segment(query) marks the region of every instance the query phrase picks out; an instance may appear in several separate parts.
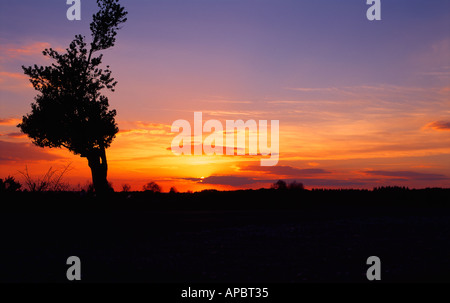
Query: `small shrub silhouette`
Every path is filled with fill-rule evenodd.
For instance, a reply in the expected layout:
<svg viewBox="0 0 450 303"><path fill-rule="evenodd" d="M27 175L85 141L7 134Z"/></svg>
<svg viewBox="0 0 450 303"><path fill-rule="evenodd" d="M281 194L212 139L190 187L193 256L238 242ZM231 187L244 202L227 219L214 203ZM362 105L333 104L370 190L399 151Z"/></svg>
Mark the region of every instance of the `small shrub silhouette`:
<svg viewBox="0 0 450 303"><path fill-rule="evenodd" d="M18 182L16 181L14 177L10 176L8 176L8 177L3 180L4 179L0 179L0 192L12 192L19 191L22 185Z"/></svg>
<svg viewBox="0 0 450 303"><path fill-rule="evenodd" d="M282 180L278 180L278 181L273 184L272 184L271 188L279 190L286 190L288 187L286 182Z"/></svg>
<svg viewBox="0 0 450 303"><path fill-rule="evenodd" d="M122 192L129 192L131 190L131 186L128 184L123 184L122 187Z"/></svg>
<svg viewBox="0 0 450 303"><path fill-rule="evenodd" d="M146 192L150 192L159 193L163 190L161 188L157 183L153 182L149 182L143 186L143 190Z"/></svg>
<svg viewBox="0 0 450 303"><path fill-rule="evenodd" d="M18 171L24 177L24 181L26 190L33 192L56 191L68 191L70 187L69 183L64 182L64 176L70 169L70 163L61 169L53 169L51 166L49 169L42 177L36 178L31 177L26 166L24 171Z"/></svg>
<svg viewBox="0 0 450 303"><path fill-rule="evenodd" d="M303 190L305 189L303 183L297 182L298 181L294 181L288 185L288 189L291 190Z"/></svg>

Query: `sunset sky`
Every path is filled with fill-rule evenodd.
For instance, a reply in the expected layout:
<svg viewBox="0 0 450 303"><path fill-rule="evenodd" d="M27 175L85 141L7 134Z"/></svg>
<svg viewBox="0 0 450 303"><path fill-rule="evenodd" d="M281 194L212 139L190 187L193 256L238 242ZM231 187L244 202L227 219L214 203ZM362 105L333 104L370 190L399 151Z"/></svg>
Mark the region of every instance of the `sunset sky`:
<svg viewBox="0 0 450 303"><path fill-rule="evenodd" d="M365 0L159 0L143 1L121 1L128 12L128 20L119 32L115 47L104 52L103 63L109 65L118 84L114 93L108 93L111 108L117 109L117 121L120 131L107 152L109 168L108 179L118 191L124 183L131 184L131 190L141 190L144 183L155 181L167 192L172 185L179 190L226 189L267 187L278 179L293 180L304 183L307 188L367 188L390 185L416 187L450 187L450 0L382 0L381 21L367 21ZM66 11L69 7L64 0L1 1L0 8L0 178L12 175L21 180L19 172L27 166L31 174L41 177L50 167L57 168L73 163L65 178L74 186L86 184L91 178L87 160L62 149L37 148L16 126L28 112L36 94L20 66L52 64L41 53L46 47L64 50L76 35L80 33L90 38L89 24L97 8L95 1L82 0L81 21L67 21ZM279 161L276 166L260 167L261 156L177 156L169 149L176 134L171 132L171 124L180 118L193 122L195 110L203 113L203 119L232 120L280 120Z"/></svg>

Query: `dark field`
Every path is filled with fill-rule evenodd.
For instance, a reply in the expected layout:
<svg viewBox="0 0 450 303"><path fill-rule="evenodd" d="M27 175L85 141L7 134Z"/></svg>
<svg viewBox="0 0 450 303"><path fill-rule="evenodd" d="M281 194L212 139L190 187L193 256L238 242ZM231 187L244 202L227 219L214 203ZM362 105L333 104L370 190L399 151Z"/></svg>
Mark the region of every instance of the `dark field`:
<svg viewBox="0 0 450 303"><path fill-rule="evenodd" d="M66 261L69 256L78 256L82 262L82 282L178 282L182 283L207 282L366 282L366 261L369 256L378 256L381 260L382 282L450 282L450 190L429 189L423 190L345 191L292 191L270 190L225 192L207 192L191 194L116 193L107 198L83 197L76 193L18 193L1 196L0 213L1 246L0 255L0 282L66 282Z"/></svg>

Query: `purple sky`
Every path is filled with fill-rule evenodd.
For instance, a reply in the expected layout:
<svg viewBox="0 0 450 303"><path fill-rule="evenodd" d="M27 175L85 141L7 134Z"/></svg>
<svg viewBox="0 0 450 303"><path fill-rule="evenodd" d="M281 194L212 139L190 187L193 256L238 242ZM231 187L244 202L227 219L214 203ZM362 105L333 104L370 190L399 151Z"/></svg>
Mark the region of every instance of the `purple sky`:
<svg viewBox="0 0 450 303"><path fill-rule="evenodd" d="M448 126L450 122L450 1L434 0L382 0L382 20L369 22L366 18L366 0L337 1L333 0L179 0L137 1L120 1L129 13L127 22L119 32L116 47L105 52L104 62L110 65L118 84L116 93L111 95L110 105L117 109L120 129L132 130L154 123L167 126L177 119L192 119L194 111L202 111L206 119L280 119L281 164L301 171L305 169L322 169L345 180L361 177L360 172L368 179L381 176L373 172L387 172L383 176L392 177L399 171L404 179L422 174L447 175L450 168L450 144ZM89 35L91 16L97 9L95 1L82 0L82 21L67 21L66 16L67 5L64 0L42 1L22 0L18 1L2 1L0 5L0 119L18 119L29 111L35 92L27 86L20 65L50 64L40 53L44 47L66 48L77 33ZM12 123L0 123L0 140L11 143L30 142L25 138L16 138L18 130ZM211 171L198 165L198 173L176 175L181 178L198 178L202 175L235 175L241 178L253 177L228 169ZM113 159L125 158L126 150L118 151L127 144L125 136L111 147ZM135 147L140 157L159 154L147 146ZM162 149L170 146L170 136L158 141ZM428 185L448 185L442 178L434 178ZM179 163L178 170L189 171L189 166ZM1 171L6 173L13 166L6 166ZM165 174L169 176L174 172L169 169Z"/></svg>

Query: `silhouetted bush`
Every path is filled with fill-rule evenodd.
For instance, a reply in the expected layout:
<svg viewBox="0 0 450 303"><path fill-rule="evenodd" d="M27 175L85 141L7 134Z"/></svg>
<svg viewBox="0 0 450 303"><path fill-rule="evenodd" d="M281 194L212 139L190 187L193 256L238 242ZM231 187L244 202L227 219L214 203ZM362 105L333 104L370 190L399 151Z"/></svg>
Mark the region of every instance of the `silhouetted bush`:
<svg viewBox="0 0 450 303"><path fill-rule="evenodd" d="M303 183L298 182L294 181L288 185L288 189L291 190L303 190L305 189Z"/></svg>
<svg viewBox="0 0 450 303"><path fill-rule="evenodd" d="M86 184L82 187L82 191L87 192L85 193L93 194L94 192L94 186L92 182L86 182Z"/></svg>
<svg viewBox="0 0 450 303"><path fill-rule="evenodd" d="M110 193L113 192L114 192L114 190L113 183L108 181L107 184L106 192ZM95 189L95 186L94 187Z"/></svg>
<svg viewBox="0 0 450 303"><path fill-rule="evenodd" d="M173 185L170 189L169 193L173 193L171 194L175 193L178 193L178 191Z"/></svg>
<svg viewBox="0 0 450 303"><path fill-rule="evenodd" d="M216 189L205 189L200 192L202 193L215 193L220 192Z"/></svg>
<svg viewBox="0 0 450 303"><path fill-rule="evenodd" d="M403 187L397 186L383 186L381 187L374 187L373 190L374 192L379 191L387 191L396 192L405 191L409 191L409 188L404 186Z"/></svg>
<svg viewBox="0 0 450 303"><path fill-rule="evenodd" d="M162 190L160 186L157 183L153 182L149 182L143 186L143 190L147 192L149 192L160 193Z"/></svg>
<svg viewBox="0 0 450 303"><path fill-rule="evenodd" d="M8 177L3 180L4 179L0 179L0 192L12 192L19 191L22 185L18 182L16 181L14 177L10 176L8 176Z"/></svg>
<svg viewBox="0 0 450 303"><path fill-rule="evenodd" d="M131 186L128 184L123 184L122 187L122 192L129 192L131 190Z"/></svg>
<svg viewBox="0 0 450 303"><path fill-rule="evenodd" d="M289 187L287 187L287 183L286 182L282 180L278 180L278 181L271 185L271 188L279 190L285 190Z"/></svg>
<svg viewBox="0 0 450 303"><path fill-rule="evenodd" d="M49 169L42 177L38 178L32 178L29 174L27 166L26 166L24 171L18 171L25 179L24 183L25 183L26 190L33 192L56 191L67 191L70 189L70 185L63 180L64 176L67 171L69 171L71 163L62 168L58 170L51 167Z"/></svg>

